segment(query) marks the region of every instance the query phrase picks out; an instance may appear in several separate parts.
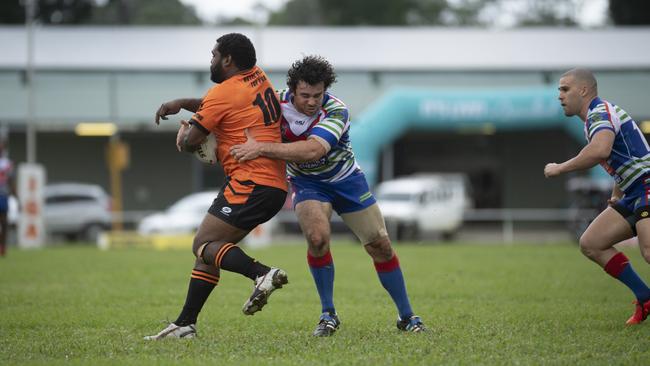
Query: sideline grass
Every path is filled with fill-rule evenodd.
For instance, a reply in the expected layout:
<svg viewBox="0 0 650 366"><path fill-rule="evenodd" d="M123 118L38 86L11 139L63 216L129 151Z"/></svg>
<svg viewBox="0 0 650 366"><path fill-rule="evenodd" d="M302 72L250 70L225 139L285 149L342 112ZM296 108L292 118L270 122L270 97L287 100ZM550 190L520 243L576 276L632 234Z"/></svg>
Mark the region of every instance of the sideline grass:
<svg viewBox="0 0 650 366"><path fill-rule="evenodd" d="M306 265L304 246L278 246L249 252L262 262L287 269L290 285L274 294L265 310L250 318L241 314L241 306L249 294L253 283L237 275L225 273L201 314L198 340L144 342L142 336L160 331L164 318L174 320L183 304L192 262L191 254L184 251L117 250L104 252L88 247L63 247L32 251L11 250L8 257L0 260L0 364L113 364L118 365L169 364L298 365L321 364L337 365L528 364L646 364L650 358L650 323L635 327L623 326L633 309L631 292L581 256L575 245L403 245L397 246L414 309L432 331L419 335L399 333L394 324L396 315L392 303L378 281L369 258L356 244L334 243L333 251L336 267L335 301L343 324L336 336L320 340L310 336L321 308ZM626 251L639 273L650 281L650 269L633 248Z"/></svg>

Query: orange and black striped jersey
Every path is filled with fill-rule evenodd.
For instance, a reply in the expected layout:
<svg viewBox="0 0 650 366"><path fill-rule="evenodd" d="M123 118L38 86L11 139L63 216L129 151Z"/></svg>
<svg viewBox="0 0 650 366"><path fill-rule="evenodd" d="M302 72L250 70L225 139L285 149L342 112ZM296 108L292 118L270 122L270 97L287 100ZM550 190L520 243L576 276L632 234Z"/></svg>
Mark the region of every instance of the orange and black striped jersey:
<svg viewBox="0 0 650 366"><path fill-rule="evenodd" d="M269 186L287 190L285 165L284 161L262 157L239 163L230 155L230 149L233 145L246 143L245 129L248 129L258 142L282 142L279 122L281 115L280 104L270 80L261 68L256 66L251 69L231 77L210 89L203 99L198 111L193 115L191 123L206 132L215 133L217 140L217 157L231 182L252 181L256 184Z"/></svg>

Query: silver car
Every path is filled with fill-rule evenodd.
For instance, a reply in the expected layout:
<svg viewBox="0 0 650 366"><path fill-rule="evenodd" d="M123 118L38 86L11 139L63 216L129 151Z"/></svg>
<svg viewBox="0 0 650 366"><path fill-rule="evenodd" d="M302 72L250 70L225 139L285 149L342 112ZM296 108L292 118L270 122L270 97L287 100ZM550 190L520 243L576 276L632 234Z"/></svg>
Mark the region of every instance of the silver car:
<svg viewBox="0 0 650 366"><path fill-rule="evenodd" d="M44 186L44 222L46 230L50 235L63 236L69 240L79 240L96 241L101 232L110 228L111 224L111 200L107 193L98 185L78 183L58 183Z"/></svg>

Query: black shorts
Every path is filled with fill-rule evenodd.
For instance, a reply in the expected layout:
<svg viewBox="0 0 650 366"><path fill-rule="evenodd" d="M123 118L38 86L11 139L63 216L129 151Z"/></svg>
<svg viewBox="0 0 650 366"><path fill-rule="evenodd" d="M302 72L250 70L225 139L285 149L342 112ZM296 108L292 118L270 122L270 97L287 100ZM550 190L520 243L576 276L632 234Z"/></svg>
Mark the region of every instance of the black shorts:
<svg viewBox="0 0 650 366"><path fill-rule="evenodd" d="M632 231L634 236L637 236L636 224L639 220L648 218L648 212L650 208L649 206L640 207L634 212L630 211L625 205L617 203L613 207L628 223Z"/></svg>
<svg viewBox="0 0 650 366"><path fill-rule="evenodd" d="M258 185L251 181L228 180L221 189L218 196L213 202L208 212L214 216L242 230L251 230L275 216L283 206L286 198L287 192L278 188L262 185Z"/></svg>

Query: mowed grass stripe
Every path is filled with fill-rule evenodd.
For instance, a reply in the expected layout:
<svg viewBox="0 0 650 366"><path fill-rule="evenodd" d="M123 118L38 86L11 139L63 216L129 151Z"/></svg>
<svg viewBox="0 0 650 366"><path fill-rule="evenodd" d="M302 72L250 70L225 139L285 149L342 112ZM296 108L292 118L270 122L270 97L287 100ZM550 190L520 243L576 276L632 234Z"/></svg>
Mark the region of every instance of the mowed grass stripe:
<svg viewBox="0 0 650 366"><path fill-rule="evenodd" d="M240 311L252 288L252 282L236 274L222 272L220 282L202 312L198 326L200 338L190 341L144 342L141 337L161 330L165 319L174 320L183 305L193 261L190 251L117 250L104 252L91 248L75 246L32 251L13 250L0 263L0 363L5 364L215 364L303 365L310 364L346 365L355 364L399 365L460 364L644 364L650 357L648 346L650 323L630 328L623 325L633 310L631 293L580 254L576 246L568 243L553 245L396 245L414 309L432 331L418 336L396 331L394 306L377 279L372 263L359 244L334 242L332 250L336 268L335 301L343 325L333 338L317 339L310 336L320 313L320 304L305 261L304 245L277 246L248 252L263 263L284 268L289 274L289 285L273 294L265 310L249 318ZM639 274L650 280L650 270L635 249L626 250Z"/></svg>

